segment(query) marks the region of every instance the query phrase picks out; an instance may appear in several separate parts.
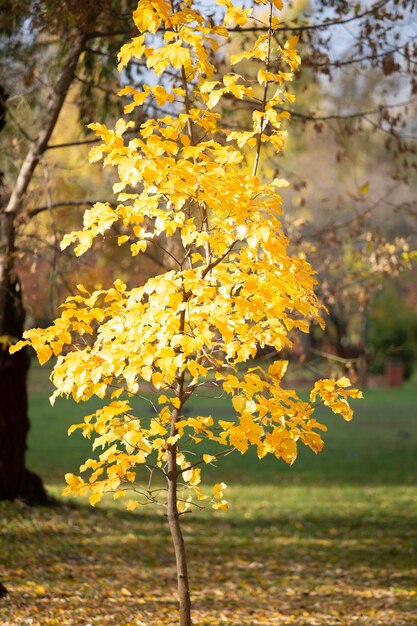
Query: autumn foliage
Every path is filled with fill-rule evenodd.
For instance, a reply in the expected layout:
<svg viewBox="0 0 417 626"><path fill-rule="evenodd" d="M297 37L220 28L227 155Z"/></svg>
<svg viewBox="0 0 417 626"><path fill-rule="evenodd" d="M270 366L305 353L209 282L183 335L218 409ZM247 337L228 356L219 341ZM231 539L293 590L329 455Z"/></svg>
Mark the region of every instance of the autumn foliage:
<svg viewBox="0 0 417 626"><path fill-rule="evenodd" d="M226 509L223 482L215 485L210 496L200 488L201 469L232 448L244 453L253 445L260 459L269 453L293 464L300 441L318 453L324 446L319 432L326 428L314 418L315 407L322 402L348 420L353 414L346 399L361 395L346 379L316 381L308 402L281 384L288 363L279 359L267 367L240 367L255 357L258 347L268 345L280 351L291 346L289 332L295 328L307 333L312 320L321 323L320 309L314 290L313 270L305 259L288 256L288 242L280 221L281 201L279 189L287 184L284 180L263 181L258 171L262 148L282 150L286 133L280 125L288 115L279 108L294 99L287 88L300 61L294 37L281 46L274 35L279 28L280 0L273 0L245 10L223 0L216 3L227 10L217 26L190 2L171 4L163 0L141 0L132 17L139 32L119 53L120 71L134 58L145 58L147 67L161 80L140 90L126 85L119 94L131 98L114 130L100 124L90 125L103 142L92 149L90 158L117 169L119 180L114 186L115 204L98 203L85 213L83 230L65 236L62 248L74 244L77 256L89 249L97 236L113 236L118 223L118 243L137 256L153 246L165 247L173 269L152 278L143 286L129 288L118 279L111 289L88 292L83 286L63 304L60 317L47 329L31 329L12 351L31 344L43 364L54 355L58 358L51 377L56 389L52 398L71 395L78 403L96 396L110 401L71 430L78 428L103 452L80 467L83 476L67 475L67 494L90 495L91 504L97 503L105 492L113 492L115 498L128 496L127 509L152 501L166 504L164 497L149 484L149 470L161 473L180 492L175 506L178 515L196 503L209 501L214 508ZM184 413L185 404L208 380L231 397L236 416L232 421ZM253 15L268 27L240 54L231 56L231 69L220 78L216 66L216 50L229 36L227 27L235 23L243 28ZM250 101L253 110L251 127L245 129L229 127L222 119L219 106L223 98ZM127 118L149 98L159 107L169 108L170 113L144 122L136 132L134 121ZM137 414L133 400L150 388L156 393L153 417ZM239 62L246 60L258 70L255 79L239 74ZM197 444L198 455L187 453L190 438Z"/></svg>

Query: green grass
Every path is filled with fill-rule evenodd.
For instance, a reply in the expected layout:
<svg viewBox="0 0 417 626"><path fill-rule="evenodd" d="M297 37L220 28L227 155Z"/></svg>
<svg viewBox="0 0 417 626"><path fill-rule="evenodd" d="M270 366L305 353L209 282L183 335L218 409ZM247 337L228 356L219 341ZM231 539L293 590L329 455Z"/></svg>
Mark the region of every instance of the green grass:
<svg viewBox="0 0 417 626"><path fill-rule="evenodd" d="M264 626L417 626L417 486L417 385L410 383L400 389L370 390L355 406L355 418L348 424L336 416L326 415L325 451L317 456L304 448L292 468L272 458L259 461L254 454L231 454L207 476L209 481L226 481L230 508L226 514L211 510L182 517L189 558L195 625ZM69 501L52 508L34 510L19 504L0 504L0 574L12 594L0 603L0 623L9 626L75 626L172 626L177 623L173 556L165 517L151 506L129 515L108 498L97 508ZM60 401L50 408L46 386L47 371L34 367L31 376L31 430L28 455L29 466L42 475L53 494L59 497L64 472L75 471L90 453L90 443L77 434L68 439L65 431L71 423L80 421L94 406ZM215 399L208 394L190 407L198 413L228 418L232 413L227 399Z"/></svg>
<svg viewBox="0 0 417 626"><path fill-rule="evenodd" d="M324 434L325 450L317 455L300 445L299 459L290 467L270 456L259 462L253 450L243 456L236 452L224 459L216 477L216 470L210 470L214 481L224 475L230 483L293 484L305 485L350 484L374 485L379 484L416 484L417 477L417 384L409 384L403 388L370 390L365 393L365 399L354 402L355 416L351 422L344 422L341 417L322 411L323 422L328 426L328 432ZM59 399L52 408L48 400L48 371L35 366L32 372L30 410L32 425L29 440L28 465L51 482L62 481L64 473L76 471L80 464L91 454L91 442L83 438L79 431L68 438L66 433L69 425L83 421L83 417L99 406L98 402L80 403ZM189 414L204 415L212 414L217 417L227 419L231 417L233 412L229 398L216 398L207 389L204 397L192 399L189 404ZM146 415L151 415L151 407L143 401L138 409Z"/></svg>

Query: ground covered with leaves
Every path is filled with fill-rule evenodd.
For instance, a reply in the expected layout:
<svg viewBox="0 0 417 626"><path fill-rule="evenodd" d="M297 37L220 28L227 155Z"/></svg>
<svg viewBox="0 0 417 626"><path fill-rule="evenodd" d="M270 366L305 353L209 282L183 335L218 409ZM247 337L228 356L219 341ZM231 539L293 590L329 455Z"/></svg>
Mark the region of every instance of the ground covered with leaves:
<svg viewBox="0 0 417 626"><path fill-rule="evenodd" d="M274 625L287 626L417 626L417 411L416 388L412 386L399 390L369 392L357 408L355 419L348 424L329 416L325 451L317 457L307 450L291 468L270 458L259 463L254 455L231 454L207 479L229 483L228 496L230 510L226 513L211 511L187 514L183 517L185 538L189 558L194 624L241 626ZM176 579L173 553L165 516L151 507L127 514L108 498L97 510L78 502L60 499L59 477L75 468L89 450L82 437L66 439L66 428L84 407L60 404L50 412L44 387L33 387L31 407L32 425L29 454L30 467L42 473L58 501L56 507L30 508L21 503L0 503L0 578L10 593L0 601L0 625L5 626L165 626L177 624ZM201 399L198 411L213 410L212 398ZM221 414L227 416L228 407L220 401Z"/></svg>
<svg viewBox="0 0 417 626"><path fill-rule="evenodd" d="M232 511L227 514L208 513L185 516L185 533L189 556L195 624L201 624L326 626L359 625L410 626L417 623L417 527L415 521L417 498L414 487L315 487L247 486L231 490ZM0 602L0 623L6 626L40 625L149 626L176 624L175 574L172 551L165 518L152 514L128 514L112 508L91 509L83 506L62 505L36 510L19 504L1 506L1 563L5 569L4 580L11 594Z"/></svg>

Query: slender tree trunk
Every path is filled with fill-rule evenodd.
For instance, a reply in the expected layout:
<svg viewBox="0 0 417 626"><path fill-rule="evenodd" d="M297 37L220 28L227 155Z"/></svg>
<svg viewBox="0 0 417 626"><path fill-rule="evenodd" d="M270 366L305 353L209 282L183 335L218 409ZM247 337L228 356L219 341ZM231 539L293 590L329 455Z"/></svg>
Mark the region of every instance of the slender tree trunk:
<svg viewBox="0 0 417 626"><path fill-rule="evenodd" d="M188 577L187 564L184 542L180 524L177 502L177 487L178 473L176 459L176 448L175 443L170 449L168 453L168 522L175 552L177 575L179 604L180 620L180 626L191 626L191 606Z"/></svg>

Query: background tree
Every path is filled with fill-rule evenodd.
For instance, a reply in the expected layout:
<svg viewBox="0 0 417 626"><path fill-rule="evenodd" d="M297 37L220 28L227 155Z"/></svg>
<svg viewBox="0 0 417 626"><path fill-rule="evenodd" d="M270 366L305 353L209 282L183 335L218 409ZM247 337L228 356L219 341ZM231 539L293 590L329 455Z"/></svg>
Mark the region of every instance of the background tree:
<svg viewBox="0 0 417 626"><path fill-rule="evenodd" d="M147 68L168 79L164 85L145 86L140 90L127 86L120 92L133 98L124 110L128 116L149 97L161 104L170 103L175 114L145 120L136 135L126 141L126 133L136 122L119 119L113 131L103 124L91 125L103 142L91 150L89 158L117 168L119 180L114 186L118 204L98 202L84 214L84 228L63 238L63 249L74 243L77 256L87 251L97 236L108 234L117 221L123 226L118 245L129 245L132 256L174 239L175 247L165 248L173 263L172 269L130 289L118 278L110 289L90 292L80 284L77 295L67 298L60 317L47 329L31 329L11 351L34 346L41 364L58 355L52 377L56 390L53 397L71 394L77 402L96 396L110 401L72 429L81 428L85 436L95 435L93 448L103 447L103 452L79 468L90 473L88 480L69 473L67 493L89 495L93 506L110 490L117 499L129 494L128 511L148 502L165 505L176 557L181 626L192 624L187 564L179 516L195 505L210 499L214 508L227 509L222 481L214 486L211 499L200 487L202 467L235 450L243 454L253 445L260 459L270 453L290 464L296 460L298 441L318 452L324 446L318 430L326 430L312 415L322 402L348 420L353 414L346 399L362 395L345 379L316 381L308 402L280 385L288 363L279 359L266 368L240 366L256 356L258 346L270 345L279 351L292 345L288 334L293 327L308 333L310 318L320 322L320 308L314 292L313 272L307 261L287 255L288 241L278 217L282 200L277 190L287 184L279 178L264 184L259 175L262 144L281 150L285 140L281 114L275 108L293 99L287 85L299 63L295 37L281 45L273 43L273 33L281 26L275 14L282 7L280 0L268 2L267 33L256 38L252 48L231 57L232 69L215 81L217 39L229 36L225 27L236 21L243 25L253 16L257 24L263 18L254 8L236 8L227 1L225 17L217 26L194 5L172 5L164 0L142 0L132 16L140 33L119 51L120 70L133 58L146 59ZM184 410L192 395L205 385L209 374L231 398L236 415L234 421L214 420L212 416L187 416ZM254 108L249 129L228 130L215 110L221 98L231 96L237 101L249 98ZM136 415L134 401L148 383L157 395L151 418ZM246 58L257 71L255 81L236 72L234 66ZM154 473L162 475L166 490L152 483ZM163 40L156 34L161 26L164 30ZM190 452L190 441L199 446Z"/></svg>
<svg viewBox="0 0 417 626"><path fill-rule="evenodd" d="M328 309L326 328L319 351L334 354L333 366L354 368L362 384L366 383L366 360L367 311L369 303L387 278L398 276L401 271L410 268L409 250L415 247L415 218L413 214L415 191L409 173L415 169L415 67L409 52L415 49L415 30L411 16L415 3L376 3L371 6L341 3L302 3L294 17L293 28L300 26L299 35L305 47L303 54L308 60L296 81L297 101L292 110L293 118L301 123L290 139L285 161L276 162L276 171L284 173L292 182L291 191L284 198L293 205L286 218L294 253L306 254L320 276L319 297ZM315 28L319 22L327 22L327 28ZM316 12L320 4L323 10L321 16Z"/></svg>
<svg viewBox="0 0 417 626"><path fill-rule="evenodd" d="M370 331L368 340L370 355L370 370L376 374L383 374L387 363L387 359L399 361L403 364L405 378L409 378L413 371L417 356L417 315L416 306L412 306L413 282L408 286L407 275L403 274L401 281L390 281L381 292L376 295L369 308ZM402 306L398 307L398 302L402 302Z"/></svg>
<svg viewBox="0 0 417 626"><path fill-rule="evenodd" d="M0 226L0 333L5 343L20 335L23 329L25 315L21 284L16 271L16 261L18 254L18 236L22 226L31 216L30 208L25 200L37 166L50 146L51 137L55 129L69 90L79 72L85 75L94 74L94 66L86 53L88 41L97 36L96 28L114 25L115 14L121 10L120 3L104 3L84 2L81 8L79 3L57 3L45 1L41 3L25 2L21 3L9 2L1 16L4 25L2 51L7 62L2 63L0 69L2 83L7 87L9 95L7 103L3 93L1 102L6 114L6 118L17 134L11 141L11 151L6 152L9 158L22 156L14 181L5 176L10 192L2 191L2 206ZM23 351L17 359L11 360L6 349L0 352L1 381L0 396L0 499L13 499L20 497L31 503L46 502L46 494L40 479L25 467L26 438L29 427L27 400L27 383L28 357ZM24 96L31 112L28 128L21 121L12 104ZM16 73L22 77L27 93L14 93ZM80 108L81 115L88 92L88 88L81 91ZM102 76L106 77L105 64L102 64ZM45 89L45 81L50 83Z"/></svg>

